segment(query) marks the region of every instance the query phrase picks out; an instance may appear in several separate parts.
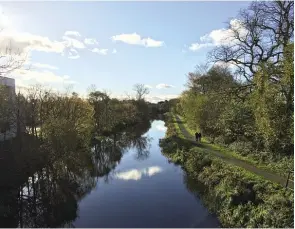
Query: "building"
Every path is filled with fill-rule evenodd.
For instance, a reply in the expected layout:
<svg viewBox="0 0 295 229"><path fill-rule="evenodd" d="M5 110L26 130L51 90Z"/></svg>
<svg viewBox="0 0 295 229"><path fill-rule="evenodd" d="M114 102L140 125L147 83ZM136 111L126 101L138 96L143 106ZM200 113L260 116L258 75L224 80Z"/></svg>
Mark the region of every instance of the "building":
<svg viewBox="0 0 295 229"><path fill-rule="evenodd" d="M14 99L15 97L15 79L6 77L1 77L0 75L0 85L6 86L10 94Z"/></svg>
<svg viewBox="0 0 295 229"><path fill-rule="evenodd" d="M11 78L5 77L1 77L0 75L0 97L1 101L0 108L0 141L6 140L15 137L17 132L17 128L16 115L14 111L14 107L16 95L15 90L15 80Z"/></svg>

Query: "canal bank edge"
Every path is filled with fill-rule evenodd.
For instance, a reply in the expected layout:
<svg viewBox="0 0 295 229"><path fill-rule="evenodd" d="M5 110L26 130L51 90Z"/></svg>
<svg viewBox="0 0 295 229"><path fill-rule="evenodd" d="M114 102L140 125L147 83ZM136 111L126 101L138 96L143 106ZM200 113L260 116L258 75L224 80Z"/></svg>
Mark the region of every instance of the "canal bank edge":
<svg viewBox="0 0 295 229"><path fill-rule="evenodd" d="M207 153L206 150L195 146L192 141L186 140L181 132L174 116L168 113L165 117L165 123L167 130L165 138L160 140L160 145L162 149L162 153L171 161L182 166L186 173L198 182L203 185L204 190L197 190L207 208L216 214L224 227L285 227L294 227L294 202L294 194L291 190L285 189L279 185L275 184L234 165L231 165Z"/></svg>

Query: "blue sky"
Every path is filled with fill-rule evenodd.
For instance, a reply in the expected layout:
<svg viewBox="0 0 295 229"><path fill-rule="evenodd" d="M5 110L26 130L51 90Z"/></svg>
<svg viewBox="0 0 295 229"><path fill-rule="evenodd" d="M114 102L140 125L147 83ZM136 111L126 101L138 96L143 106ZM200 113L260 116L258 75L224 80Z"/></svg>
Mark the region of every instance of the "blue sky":
<svg viewBox="0 0 295 229"><path fill-rule="evenodd" d="M69 84L73 84L73 89L79 93L85 93L87 88L92 84L96 85L98 89L107 89L115 96L119 96L127 92L132 92L132 85L139 83L149 85L151 92L148 99L155 101L162 99L176 97L184 88L187 73L194 70L195 65L205 61L207 52L218 43L220 39L226 32L226 22L235 18L239 10L248 6L249 2L219 2L60 2L0 3L2 25L2 46L10 39L12 45L25 53L28 59L26 63L32 67L15 72L11 75L19 86L40 83L59 89Z"/></svg>

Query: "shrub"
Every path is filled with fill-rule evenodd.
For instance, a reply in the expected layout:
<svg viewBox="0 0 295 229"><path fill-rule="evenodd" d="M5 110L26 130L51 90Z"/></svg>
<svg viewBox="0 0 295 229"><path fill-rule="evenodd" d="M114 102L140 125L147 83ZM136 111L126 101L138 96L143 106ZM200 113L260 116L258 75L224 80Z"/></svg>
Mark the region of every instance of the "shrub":
<svg viewBox="0 0 295 229"><path fill-rule="evenodd" d="M161 146L165 155L174 162L181 165L191 179L201 183L202 189L199 193L208 209L216 213L221 223L225 227L293 227L293 207L294 205L293 200L294 196L293 192L286 190L278 185L268 181L249 173L245 170L235 166L227 164L221 160L210 155L205 149L195 148L179 150L172 141L177 141L177 137L161 140ZM170 153L165 153L168 149Z"/></svg>

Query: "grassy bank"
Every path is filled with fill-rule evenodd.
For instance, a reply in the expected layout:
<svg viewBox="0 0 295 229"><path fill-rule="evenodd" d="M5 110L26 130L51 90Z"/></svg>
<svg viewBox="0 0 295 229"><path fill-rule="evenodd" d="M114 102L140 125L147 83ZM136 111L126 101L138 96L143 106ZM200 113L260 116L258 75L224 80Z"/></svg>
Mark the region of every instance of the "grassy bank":
<svg viewBox="0 0 295 229"><path fill-rule="evenodd" d="M261 157L262 156L258 156L253 153L250 152L244 153L243 152L238 150L233 150L236 148L234 144L230 145L215 144L217 143L212 144L208 138L204 137L203 138L203 143L212 149L220 152L225 155L236 158L242 160L259 168L270 171L282 176L287 176L288 172L293 169L294 162L294 158L292 157L288 158L288 157L281 158L283 159L279 161L273 161L269 159L266 156L263 161ZM180 117L182 123L188 132L193 136L196 130L191 129L183 117L179 116L177 117ZM291 175L293 179L293 172ZM175 115L172 116L175 118Z"/></svg>
<svg viewBox="0 0 295 229"><path fill-rule="evenodd" d="M163 154L176 164L180 164L190 177L203 185L205 190L201 191L200 194L205 204L212 212L216 213L221 223L225 227L294 227L293 219L294 211L293 212L294 205L293 201L294 195L292 191L286 190L280 186L271 182L267 181L240 168L226 163L208 154L206 150L199 147L195 147L192 142L185 139L179 134L176 126L174 116L170 117L166 122L167 129L166 138L161 140L160 144L162 148Z"/></svg>

